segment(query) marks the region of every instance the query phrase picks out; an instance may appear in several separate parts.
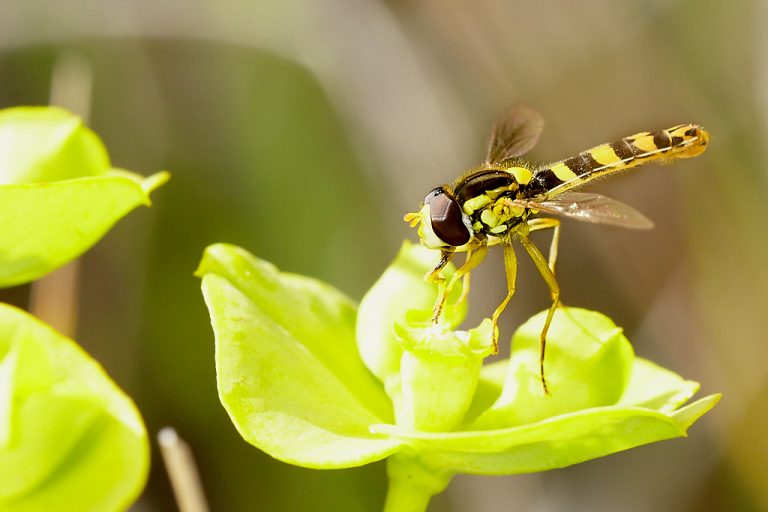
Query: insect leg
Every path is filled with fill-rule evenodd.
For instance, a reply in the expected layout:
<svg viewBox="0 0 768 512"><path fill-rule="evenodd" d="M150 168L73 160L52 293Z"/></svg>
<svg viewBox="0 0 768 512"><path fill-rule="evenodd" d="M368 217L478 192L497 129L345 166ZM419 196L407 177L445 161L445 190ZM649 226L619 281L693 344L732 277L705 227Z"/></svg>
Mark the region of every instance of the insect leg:
<svg viewBox="0 0 768 512"><path fill-rule="evenodd" d="M456 282L464 276L464 285L467 286L468 282L469 273L482 262L487 253L487 246L483 244L478 246L475 250L469 249L467 252L467 258L464 264L456 270L452 277L447 284L440 283L438 290L438 298L433 309L433 323L437 323L447 298ZM459 303L466 298L466 291L462 289L462 293L457 303Z"/></svg>
<svg viewBox="0 0 768 512"><path fill-rule="evenodd" d="M540 376L543 389L548 394L548 390L544 370L544 362L546 346L546 336L554 314L559 302L560 290L554 274L551 269L547 261L539 249L530 240L527 236L522 235L518 235L519 240L528 253L547 284L550 290L552 298L552 304L549 309L545 323L540 336Z"/></svg>
<svg viewBox="0 0 768 512"><path fill-rule="evenodd" d="M453 286L458 279L463 277L462 290L461 295L455 304L459 304L465 300L469 292L470 280L470 273L475 268L483 261L487 254L488 247L484 242L474 250L467 251L467 259L464 265L456 271L448 285L447 290L449 294Z"/></svg>
<svg viewBox="0 0 768 512"><path fill-rule="evenodd" d="M443 268L449 263L454 251L453 252L453 247L449 249L441 250L441 257L438 263L433 270L432 270L425 275L425 281L439 283L445 280L442 274Z"/></svg>
<svg viewBox="0 0 768 512"><path fill-rule="evenodd" d="M492 330L493 354L498 353L498 329L497 325L499 317L512 297L515 291L515 285L517 269L517 260L510 240L503 244L504 254L504 261L507 284L507 295L500 305L497 307L492 316Z"/></svg>
<svg viewBox="0 0 768 512"><path fill-rule="evenodd" d="M537 218L528 221L528 225L531 232L550 228L553 229L552 238L548 255L548 265L553 274L555 273L555 266L558 254L561 221L559 219L551 218Z"/></svg>
<svg viewBox="0 0 768 512"><path fill-rule="evenodd" d="M442 273L443 268L450 262L450 260L454 253L453 248L441 250L441 257L436 267L425 276L425 281L433 282L438 284L438 295L433 310L433 315L432 319L433 323L437 323L447 296L447 288L444 277Z"/></svg>

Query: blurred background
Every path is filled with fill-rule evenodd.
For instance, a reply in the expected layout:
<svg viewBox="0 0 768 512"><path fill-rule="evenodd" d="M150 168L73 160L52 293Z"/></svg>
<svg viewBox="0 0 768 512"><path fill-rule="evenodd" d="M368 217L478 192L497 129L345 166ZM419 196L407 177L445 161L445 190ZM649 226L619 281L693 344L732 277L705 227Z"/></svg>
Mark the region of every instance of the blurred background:
<svg viewBox="0 0 768 512"><path fill-rule="evenodd" d="M656 230L639 232L564 221L558 270L565 303L603 311L625 328L638 353L701 383L703 393L724 392L722 403L691 429L690 437L656 444L553 472L509 477L460 476L431 505L430 511L768 511L768 345L763 322L768 314L768 143L768 4L763 0L506 1L344 0L309 1L3 0L0 4L0 106L48 103L54 66L65 55L90 68L90 124L105 141L115 165L146 174L162 168L173 171L172 181L153 195L154 207L133 212L80 260L76 338L136 401L151 432L172 424L193 447L212 510L379 510L386 486L383 463L342 471L313 471L278 463L240 439L216 398L212 334L194 270L205 246L220 241L238 244L285 270L311 275L332 283L358 301L391 259L404 238L417 238L402 220L435 185L449 181L481 160L492 119L509 104L524 101L542 111L547 121L544 136L530 158L543 164L636 132L688 122L703 124L712 134L711 147L703 156L665 167L651 166L589 188L635 206L656 222ZM509 339L516 325L548 304L547 289L531 264L522 260L516 296L502 318L501 337ZM494 253L475 274L469 325L490 312L504 295L503 264ZM155 453L150 483L133 511L176 510L159 457ZM0 299L26 307L30 288L3 290Z"/></svg>

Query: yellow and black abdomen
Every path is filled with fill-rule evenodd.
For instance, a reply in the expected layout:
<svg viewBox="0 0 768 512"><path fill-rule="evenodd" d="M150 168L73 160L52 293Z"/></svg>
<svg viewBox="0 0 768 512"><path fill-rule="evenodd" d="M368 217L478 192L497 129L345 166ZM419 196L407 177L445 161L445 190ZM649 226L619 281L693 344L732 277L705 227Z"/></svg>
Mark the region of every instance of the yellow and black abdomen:
<svg viewBox="0 0 768 512"><path fill-rule="evenodd" d="M698 125L687 124L653 132L641 132L614 142L598 146L583 152L576 156L539 169L534 172L530 190L537 195L555 196L611 173L622 171L638 165L654 161L663 162L677 158L687 158L697 156L706 150L709 138L708 133Z"/></svg>

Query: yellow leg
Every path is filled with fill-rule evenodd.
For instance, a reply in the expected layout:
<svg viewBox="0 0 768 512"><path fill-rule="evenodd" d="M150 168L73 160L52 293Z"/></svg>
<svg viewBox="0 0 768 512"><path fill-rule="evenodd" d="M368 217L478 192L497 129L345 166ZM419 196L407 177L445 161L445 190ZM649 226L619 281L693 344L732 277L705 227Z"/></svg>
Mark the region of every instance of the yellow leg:
<svg viewBox="0 0 768 512"><path fill-rule="evenodd" d="M528 221L528 224L530 232L553 228L552 238L548 255L548 265L553 274L555 271L555 266L558 254L561 221L559 219L549 218L538 218Z"/></svg>
<svg viewBox="0 0 768 512"><path fill-rule="evenodd" d="M544 256L541 252L530 240L527 236L519 235L518 238L534 262L537 268L547 284L550 290L552 298L552 304L549 309L545 323L540 336L540 376L543 389L545 393L549 393L545 376L544 365L546 345L546 336L554 314L559 303L560 290L554 274Z"/></svg>
<svg viewBox="0 0 768 512"><path fill-rule="evenodd" d="M435 268L431 271L426 274L424 279L429 282L439 283L445 280L442 274L443 268L449 263L452 256L454 252L452 248L445 250L441 250L441 258Z"/></svg>
<svg viewBox="0 0 768 512"><path fill-rule="evenodd" d="M504 253L504 261L507 284L507 295L500 305L496 309L492 315L493 351L494 354L498 353L498 329L497 325L499 317L514 294L517 269L517 260L510 240L503 245Z"/></svg>
<svg viewBox="0 0 768 512"><path fill-rule="evenodd" d="M447 285L439 288L438 297L433 310L433 322L437 323L441 314L448 295L457 281L464 276L468 276L471 271L483 261L487 253L487 246L483 244L479 246L474 250L471 249L467 251L467 258L465 262L454 274ZM463 291L459 301L463 300L466 296Z"/></svg>
<svg viewBox="0 0 768 512"><path fill-rule="evenodd" d="M535 231L552 228L553 230L552 238L548 255L548 265L553 274L555 274L555 269L558 253L561 221L559 219L549 218L537 218L528 222L528 224L530 231ZM560 299L559 306L564 307L564 303Z"/></svg>
<svg viewBox="0 0 768 512"><path fill-rule="evenodd" d="M425 276L425 280L429 282L435 282L438 286L438 293L436 302L433 309L433 322L436 324L447 296L445 279L442 272L443 269L449 262L454 253L453 248L446 250L441 250L441 257L436 267Z"/></svg>
<svg viewBox="0 0 768 512"><path fill-rule="evenodd" d="M482 244L474 250L469 250L467 253L467 258L465 264L460 267L454 275L448 285L447 292L449 294L454 284L459 278L463 278L462 289L461 295L455 304L459 304L467 298L469 292L470 280L470 273L475 268L484 260L487 254L488 248L487 244Z"/></svg>

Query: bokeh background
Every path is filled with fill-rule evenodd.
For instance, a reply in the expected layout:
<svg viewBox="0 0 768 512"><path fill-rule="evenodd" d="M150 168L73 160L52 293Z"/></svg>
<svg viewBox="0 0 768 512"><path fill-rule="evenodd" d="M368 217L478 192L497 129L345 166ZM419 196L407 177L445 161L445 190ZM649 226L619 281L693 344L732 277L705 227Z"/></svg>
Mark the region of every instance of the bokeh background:
<svg viewBox="0 0 768 512"><path fill-rule="evenodd" d="M565 303L602 310L625 328L637 352L702 383L703 393L723 391L724 400L691 430L689 439L669 441L549 473L506 477L459 476L431 505L431 511L768 511L768 342L764 323L768 315L768 32L768 5L765 0L604 0L531 2L391 0L258 1L232 0L1 0L0 5L0 106L48 103L53 69L65 56L85 63L91 74L90 124L104 139L116 165L146 174L162 168L172 170L173 180L153 195L155 206L132 213L80 260L77 339L137 401L151 432L172 424L193 447L212 509L217 511L276 510L338 511L378 510L385 496L383 464L342 471L314 471L281 464L240 440L216 397L212 331L193 271L205 246L219 240L239 244L284 269L322 278L358 300L394 255L403 238L416 236L401 219L436 184L449 181L481 159L492 120L508 104L524 101L542 111L548 123L532 159L544 163L635 132L690 122L702 123L712 134L711 148L701 157L665 167L654 166L596 184L592 189L631 204L656 221L657 229L644 233L565 221L558 270ZM508 338L517 324L548 304L547 290L531 265L522 261L517 294L502 320L502 336ZM487 314L504 297L502 261L496 253L475 273L470 323ZM156 453L150 481L134 511L175 511L169 484ZM29 302L29 287L4 290L0 298L24 306Z"/></svg>

